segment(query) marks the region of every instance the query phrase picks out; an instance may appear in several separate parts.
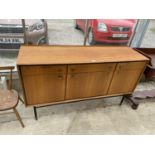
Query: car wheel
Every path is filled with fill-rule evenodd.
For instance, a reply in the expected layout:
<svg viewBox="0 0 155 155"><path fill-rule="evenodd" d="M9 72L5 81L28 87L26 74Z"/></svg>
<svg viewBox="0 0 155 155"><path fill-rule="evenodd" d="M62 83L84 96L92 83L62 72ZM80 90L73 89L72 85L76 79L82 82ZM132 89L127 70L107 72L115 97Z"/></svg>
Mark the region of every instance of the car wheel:
<svg viewBox="0 0 155 155"><path fill-rule="evenodd" d="M47 43L47 38L42 38L39 42L38 44L41 45L43 45Z"/></svg>
<svg viewBox="0 0 155 155"><path fill-rule="evenodd" d="M94 35L92 30L91 28L88 32L88 42L90 45L94 45L95 43L94 39Z"/></svg>
<svg viewBox="0 0 155 155"><path fill-rule="evenodd" d="M74 25L75 29L79 29L78 30L80 29L76 22L77 21L74 21Z"/></svg>

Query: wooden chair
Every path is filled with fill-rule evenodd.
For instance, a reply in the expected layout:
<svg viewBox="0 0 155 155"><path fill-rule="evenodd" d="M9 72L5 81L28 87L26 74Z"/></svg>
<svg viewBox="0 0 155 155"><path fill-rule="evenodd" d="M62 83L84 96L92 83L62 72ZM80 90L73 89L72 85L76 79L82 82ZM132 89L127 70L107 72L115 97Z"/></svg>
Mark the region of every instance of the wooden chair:
<svg viewBox="0 0 155 155"><path fill-rule="evenodd" d="M20 97L17 91L12 89L12 71L14 68L14 66L8 66L6 67L0 67L0 70L10 70L10 77L8 83L8 89L4 90L2 90L4 89L0 90L0 111L12 110L10 109L12 109L20 123L21 123L21 125L24 129L24 125L20 116L17 110L16 111L16 107L20 99L23 103L23 101Z"/></svg>

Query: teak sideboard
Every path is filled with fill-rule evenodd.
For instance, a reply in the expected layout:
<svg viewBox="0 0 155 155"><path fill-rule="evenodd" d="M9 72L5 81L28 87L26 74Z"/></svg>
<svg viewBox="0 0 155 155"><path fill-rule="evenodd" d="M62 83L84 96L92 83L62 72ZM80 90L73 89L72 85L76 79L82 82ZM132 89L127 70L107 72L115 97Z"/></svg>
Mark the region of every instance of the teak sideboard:
<svg viewBox="0 0 155 155"><path fill-rule="evenodd" d="M35 106L53 104L57 104L65 102L82 100L96 98L111 96L116 96L120 95L131 94L134 90L149 60L149 59L137 52L131 48L127 47L94 47L86 46L88 47L78 46L21 46L17 61L17 66L19 73L24 94L26 106Z"/></svg>

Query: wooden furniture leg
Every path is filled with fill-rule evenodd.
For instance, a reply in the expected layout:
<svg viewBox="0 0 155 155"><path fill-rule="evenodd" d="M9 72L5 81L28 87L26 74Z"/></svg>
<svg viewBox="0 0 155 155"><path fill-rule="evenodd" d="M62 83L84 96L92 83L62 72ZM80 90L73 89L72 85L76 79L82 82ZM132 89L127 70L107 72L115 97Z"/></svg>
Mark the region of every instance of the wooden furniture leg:
<svg viewBox="0 0 155 155"><path fill-rule="evenodd" d="M33 106L34 112L35 120L38 120L37 109L38 108L34 106L34 108Z"/></svg>
<svg viewBox="0 0 155 155"><path fill-rule="evenodd" d="M14 113L15 113L17 118L21 124L21 125L24 129L24 125L20 116L17 110L15 109L17 108L13 108Z"/></svg>
<svg viewBox="0 0 155 155"><path fill-rule="evenodd" d="M22 99L20 95L19 94L19 99L24 105L24 100Z"/></svg>

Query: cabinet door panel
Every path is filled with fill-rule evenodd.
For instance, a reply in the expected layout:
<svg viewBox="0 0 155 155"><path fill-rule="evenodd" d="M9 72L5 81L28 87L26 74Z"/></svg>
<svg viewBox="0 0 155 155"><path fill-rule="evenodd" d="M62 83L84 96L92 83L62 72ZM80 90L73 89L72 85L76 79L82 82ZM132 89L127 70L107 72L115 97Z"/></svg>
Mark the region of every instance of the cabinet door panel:
<svg viewBox="0 0 155 155"><path fill-rule="evenodd" d="M87 97L99 96L106 95L108 90L108 89L112 76L115 66L115 64L114 63L112 67L110 70L102 72L98 72L82 73L76 73L68 74L67 81L66 98L67 99L88 98Z"/></svg>
<svg viewBox="0 0 155 155"><path fill-rule="evenodd" d="M33 75L32 71L30 74L27 70L28 75L23 75L23 83L25 91L27 102L28 105L34 105L47 103L64 100L65 92L65 87L66 81L65 83L66 78L66 74L58 73L52 73L50 74L46 67L46 73L44 70L44 74L34 73Z"/></svg>
<svg viewBox="0 0 155 155"><path fill-rule="evenodd" d="M119 63L116 68L113 78L113 79L110 85L109 89L108 94L116 94L125 93L129 93L133 91L136 85L145 66L146 62L129 62L127 63Z"/></svg>

